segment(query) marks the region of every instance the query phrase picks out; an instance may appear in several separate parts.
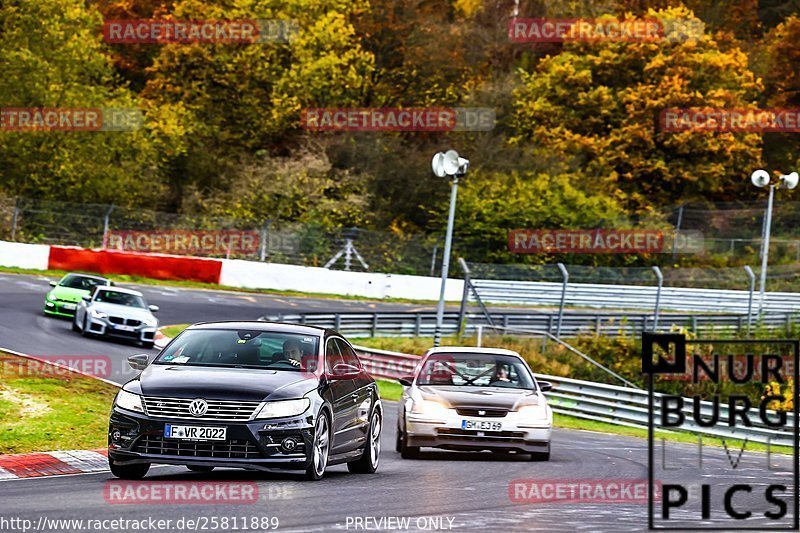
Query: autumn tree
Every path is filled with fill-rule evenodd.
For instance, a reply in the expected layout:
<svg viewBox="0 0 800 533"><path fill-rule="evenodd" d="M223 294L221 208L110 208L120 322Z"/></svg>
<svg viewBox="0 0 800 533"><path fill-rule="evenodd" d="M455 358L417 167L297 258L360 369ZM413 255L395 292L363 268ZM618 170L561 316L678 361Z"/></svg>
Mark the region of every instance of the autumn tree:
<svg viewBox="0 0 800 533"><path fill-rule="evenodd" d="M640 210L695 199L728 199L745 196L748 172L761 162L760 135L748 133L663 132L658 126L659 115L664 109L705 107L729 109L753 107L762 85L747 68L747 56L737 49L722 51L708 34L698 38L632 42L592 41L567 43L562 54L545 59L533 72L522 72L524 86L517 93L513 123L515 143L536 142L556 152L579 161L591 189L622 195L630 208ZM665 22L695 18L690 11L678 8L649 13Z"/></svg>

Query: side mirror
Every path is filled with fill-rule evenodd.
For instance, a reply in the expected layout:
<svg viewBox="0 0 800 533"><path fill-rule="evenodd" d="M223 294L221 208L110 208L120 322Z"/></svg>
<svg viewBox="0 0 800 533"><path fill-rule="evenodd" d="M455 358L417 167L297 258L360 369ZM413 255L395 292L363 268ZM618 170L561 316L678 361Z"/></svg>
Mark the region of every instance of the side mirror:
<svg viewBox="0 0 800 533"><path fill-rule="evenodd" d="M398 382L403 386L407 387L411 386L413 382L414 376L402 376L398 378Z"/></svg>
<svg viewBox="0 0 800 533"><path fill-rule="evenodd" d="M360 368L355 366L344 363L337 363L333 368L329 375L330 379L335 380L342 380L353 379L357 377L360 372Z"/></svg>
<svg viewBox="0 0 800 533"><path fill-rule="evenodd" d="M83 295L82 298L83 301L90 302L92 298L91 295Z"/></svg>
<svg viewBox="0 0 800 533"><path fill-rule="evenodd" d="M144 370L148 365L149 358L147 354L136 354L128 357L128 363L131 368L135 370Z"/></svg>
<svg viewBox="0 0 800 533"><path fill-rule="evenodd" d="M156 313L160 310L159 306L153 305L149 305L148 308L151 313Z"/></svg>
<svg viewBox="0 0 800 533"><path fill-rule="evenodd" d="M547 392L553 390L553 384L549 382L545 381L538 381L538 383L539 387L542 392Z"/></svg>
<svg viewBox="0 0 800 533"><path fill-rule="evenodd" d="M51 287L55 287L59 284L57 283L59 282L51 280L49 283L49 284Z"/></svg>

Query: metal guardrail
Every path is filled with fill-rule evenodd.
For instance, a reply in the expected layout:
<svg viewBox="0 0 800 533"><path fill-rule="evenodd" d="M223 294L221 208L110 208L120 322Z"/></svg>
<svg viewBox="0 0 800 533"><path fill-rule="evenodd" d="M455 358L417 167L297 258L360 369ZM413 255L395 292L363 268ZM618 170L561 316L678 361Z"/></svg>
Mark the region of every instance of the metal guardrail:
<svg viewBox="0 0 800 533"><path fill-rule="evenodd" d="M472 279L472 284L483 302L495 304L519 304L543 306L560 306L563 294L565 306L578 307L628 309L643 309L652 310L658 296L661 310L670 310L700 312L724 312L747 313L751 293L746 290L733 290L667 287L660 288L652 286L591 284L585 283L567 283L565 289L563 283ZM780 292L767 292L765 298L763 308L768 313L788 313L800 311L800 293Z"/></svg>
<svg viewBox="0 0 800 533"><path fill-rule="evenodd" d="M386 336L407 337L434 336L436 318L434 312L362 313L349 313L300 313L261 316L261 320L291 322L319 326L334 329L349 337L367 337ZM583 335L606 336L610 337L639 335L644 331L653 331L655 324L654 315L650 313L596 311L598 312L565 312L561 318L560 337L572 337ZM495 328L514 334L514 328L539 330L554 334L558 328L558 312L493 312L486 315L482 313L465 313L462 318L461 313L449 312L444 315L442 335L447 336L459 333L474 334L480 327L485 331ZM747 316L739 314L666 314L661 313L658 324L660 331L669 330L671 326L683 327L696 334L744 334L747 330ZM792 313L763 315L761 324L765 329L789 331L796 318Z"/></svg>
<svg viewBox="0 0 800 533"><path fill-rule="evenodd" d="M551 382L555 388L546 394L552 410L556 413L584 419L637 428L647 428L649 415L649 400L647 391L631 387L623 387L542 374L534 374L537 379ZM692 419L693 399L684 398L683 412L687 422L677 430L710 437L744 440L777 446L794 446L794 435L790 428L794 426L793 413L787 413L787 424L779 430L765 426L759 421L753 421L753 427L711 428L697 425ZM363 347L354 346L366 368L375 377L392 379L411 374L420 360L418 356ZM701 402L700 414L707 419L712 413L712 403ZM655 394L654 418L659 416L661 394ZM728 417L728 407L720 404L720 418ZM775 418L775 411L767 411L768 416Z"/></svg>

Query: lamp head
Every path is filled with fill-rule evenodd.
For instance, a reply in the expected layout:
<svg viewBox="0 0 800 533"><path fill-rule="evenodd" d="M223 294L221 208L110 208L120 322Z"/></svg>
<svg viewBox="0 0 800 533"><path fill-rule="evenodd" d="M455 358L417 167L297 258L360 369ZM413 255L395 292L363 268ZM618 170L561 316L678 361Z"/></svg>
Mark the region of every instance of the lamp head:
<svg viewBox="0 0 800 533"><path fill-rule="evenodd" d="M786 175L781 175L779 179L781 188L790 189L796 188L800 179L800 175L796 171Z"/></svg>
<svg viewBox="0 0 800 533"><path fill-rule="evenodd" d="M751 182L757 187L762 188L768 185L771 177L768 171L762 169L758 169L751 174Z"/></svg>

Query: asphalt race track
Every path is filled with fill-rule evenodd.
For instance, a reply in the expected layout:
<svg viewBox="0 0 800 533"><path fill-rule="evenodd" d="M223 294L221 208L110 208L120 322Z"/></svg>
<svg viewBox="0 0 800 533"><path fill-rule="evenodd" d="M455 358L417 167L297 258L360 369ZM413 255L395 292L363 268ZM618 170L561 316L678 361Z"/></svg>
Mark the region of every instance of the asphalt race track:
<svg viewBox="0 0 800 533"><path fill-rule="evenodd" d="M235 531L231 519L278 518L278 531L369 531L405 529L392 519L408 519L408 529L475 531L639 531L647 529L647 504L643 502L605 503L582 501L523 503L514 500L516 480L543 483L548 480L606 482L630 482L648 479L647 444L643 439L569 430L555 430L552 457L549 462L531 462L524 456L426 451L419 460L402 460L394 450L396 417L394 404L386 403L380 470L374 475L350 475L344 466L330 468L321 482L304 482L298 476L219 470L207 474L191 473L181 467L154 467L142 483L152 486L158 482L193 481L234 481L257 486L258 501L248 504L122 504L106 501L107 487L114 478L108 473L0 481L0 507L2 516L31 520L37 526L40 519L171 519L207 519L205 531ZM135 346L84 338L70 330L70 322L45 318L41 311L47 280L34 276L0 275L0 347L35 355L106 355L121 367L125 357L142 349ZM775 507L763 500L763 485L780 481L791 486L790 457L772 456L770 472L766 468L767 455L745 450L735 470L723 449L704 449L702 467L698 467L698 445L668 444L661 459L675 469L670 475L686 484L711 484L713 518L722 517L721 494L714 490L716 483L736 481L753 485L753 493L736 496L737 507L754 511L752 519L734 525L756 527L763 523L763 513ZM161 324L193 322L205 320L255 318L267 312L327 310L400 309L412 309L405 305L307 299L146 286L141 287L150 303L161 306ZM686 525L699 526L699 504L677 514L689 520ZM39 531L85 531L44 522ZM212 519L228 518L227 527L213 527ZM183 531L194 528L172 526L165 531ZM692 503L699 497L699 490L689 492Z"/></svg>

